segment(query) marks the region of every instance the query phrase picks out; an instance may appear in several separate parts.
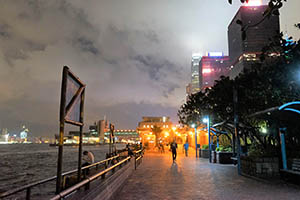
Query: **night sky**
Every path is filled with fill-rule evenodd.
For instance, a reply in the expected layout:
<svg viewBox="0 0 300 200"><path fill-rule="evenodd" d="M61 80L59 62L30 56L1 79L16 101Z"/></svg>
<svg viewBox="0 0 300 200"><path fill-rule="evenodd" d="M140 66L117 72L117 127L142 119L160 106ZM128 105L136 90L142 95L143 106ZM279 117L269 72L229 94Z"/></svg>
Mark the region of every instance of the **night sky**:
<svg viewBox="0 0 300 200"><path fill-rule="evenodd" d="M104 116L116 124L116 128L135 129L142 116L170 116L174 122L177 122L176 112L185 99L185 88L190 79L190 65L192 52L221 51L227 53L227 27L240 5L239 0L235 0L232 6L228 4L226 0L191 0L187 1L177 0L101 0L50 0L0 0L0 129L8 128L11 133L19 130L24 123L30 130L34 136L51 136L58 132L58 122L62 66L67 65L86 85L85 124L88 125ZM299 11L300 1L296 0L288 0L281 12L281 29L296 38L300 39L300 33L292 25L300 21Z"/></svg>

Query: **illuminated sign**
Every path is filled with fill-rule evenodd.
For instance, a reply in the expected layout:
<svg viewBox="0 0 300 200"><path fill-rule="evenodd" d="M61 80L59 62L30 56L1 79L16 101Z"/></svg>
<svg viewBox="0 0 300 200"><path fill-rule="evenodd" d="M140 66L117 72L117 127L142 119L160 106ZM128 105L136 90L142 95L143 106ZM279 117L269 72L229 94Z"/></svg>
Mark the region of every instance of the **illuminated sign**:
<svg viewBox="0 0 300 200"><path fill-rule="evenodd" d="M202 55L199 53L193 53L192 56L193 59L199 59Z"/></svg>
<svg viewBox="0 0 300 200"><path fill-rule="evenodd" d="M223 52L208 52L208 56L211 57L222 57L223 56Z"/></svg>
<svg viewBox="0 0 300 200"><path fill-rule="evenodd" d="M245 5L248 6L261 6L262 4L262 0L249 0L249 2Z"/></svg>
<svg viewBox="0 0 300 200"><path fill-rule="evenodd" d="M210 68L203 68L202 70L202 74L210 74L212 71L212 69Z"/></svg>

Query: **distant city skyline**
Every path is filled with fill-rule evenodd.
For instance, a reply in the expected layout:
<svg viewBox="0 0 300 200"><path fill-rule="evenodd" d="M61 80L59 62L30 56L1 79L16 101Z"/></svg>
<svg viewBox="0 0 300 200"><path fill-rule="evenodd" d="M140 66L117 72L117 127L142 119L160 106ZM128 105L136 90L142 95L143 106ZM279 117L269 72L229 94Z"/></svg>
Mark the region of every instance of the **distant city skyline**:
<svg viewBox="0 0 300 200"><path fill-rule="evenodd" d="M221 51L228 56L227 37L227 28L241 4L239 0L233 1L233 5L228 4L228 0L192 0L188 2L180 1L136 1L132 0L124 1L89 1L59 0L49 1L1 0L0 19L0 129L6 128L13 132L17 132L21 125L25 125L36 136L51 136L58 132L58 122L62 66L67 65L86 85L85 128L104 117L114 123L117 129L135 129L143 116L170 116L173 123L177 122L176 114L179 107L185 100L185 89L190 80L192 52L199 52L203 54L210 51ZM294 26L300 19L299 9L300 1L287 1L281 11L281 31L286 32L296 39L300 39L300 32Z"/></svg>

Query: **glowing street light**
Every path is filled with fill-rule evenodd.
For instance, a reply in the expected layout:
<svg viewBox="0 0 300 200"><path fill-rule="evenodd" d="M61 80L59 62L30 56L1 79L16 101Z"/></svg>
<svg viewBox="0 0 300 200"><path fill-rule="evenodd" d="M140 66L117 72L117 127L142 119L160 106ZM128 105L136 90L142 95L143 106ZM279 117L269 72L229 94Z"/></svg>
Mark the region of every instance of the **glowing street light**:
<svg viewBox="0 0 300 200"><path fill-rule="evenodd" d="M205 122L207 124L209 122L209 118L208 117L204 117L206 118L203 118L202 122L203 121L204 124Z"/></svg>

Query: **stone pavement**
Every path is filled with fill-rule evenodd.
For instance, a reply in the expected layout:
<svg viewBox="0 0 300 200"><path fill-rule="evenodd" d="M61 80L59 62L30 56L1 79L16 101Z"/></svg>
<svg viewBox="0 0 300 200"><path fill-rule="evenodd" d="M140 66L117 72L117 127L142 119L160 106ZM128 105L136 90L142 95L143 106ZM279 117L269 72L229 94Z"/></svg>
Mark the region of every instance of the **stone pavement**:
<svg viewBox="0 0 300 200"><path fill-rule="evenodd" d="M283 200L300 200L300 187L281 183L271 183L252 179L237 175L236 167L232 165L209 164L207 159L195 159L194 154L186 158L183 154L179 154L176 163L173 164L170 153L161 154L157 153L146 153L143 162L138 168L129 178L119 193L115 196L115 200L132 200L136 199L141 200L154 200L158 199L171 200L187 200L191 199L208 200Z"/></svg>

